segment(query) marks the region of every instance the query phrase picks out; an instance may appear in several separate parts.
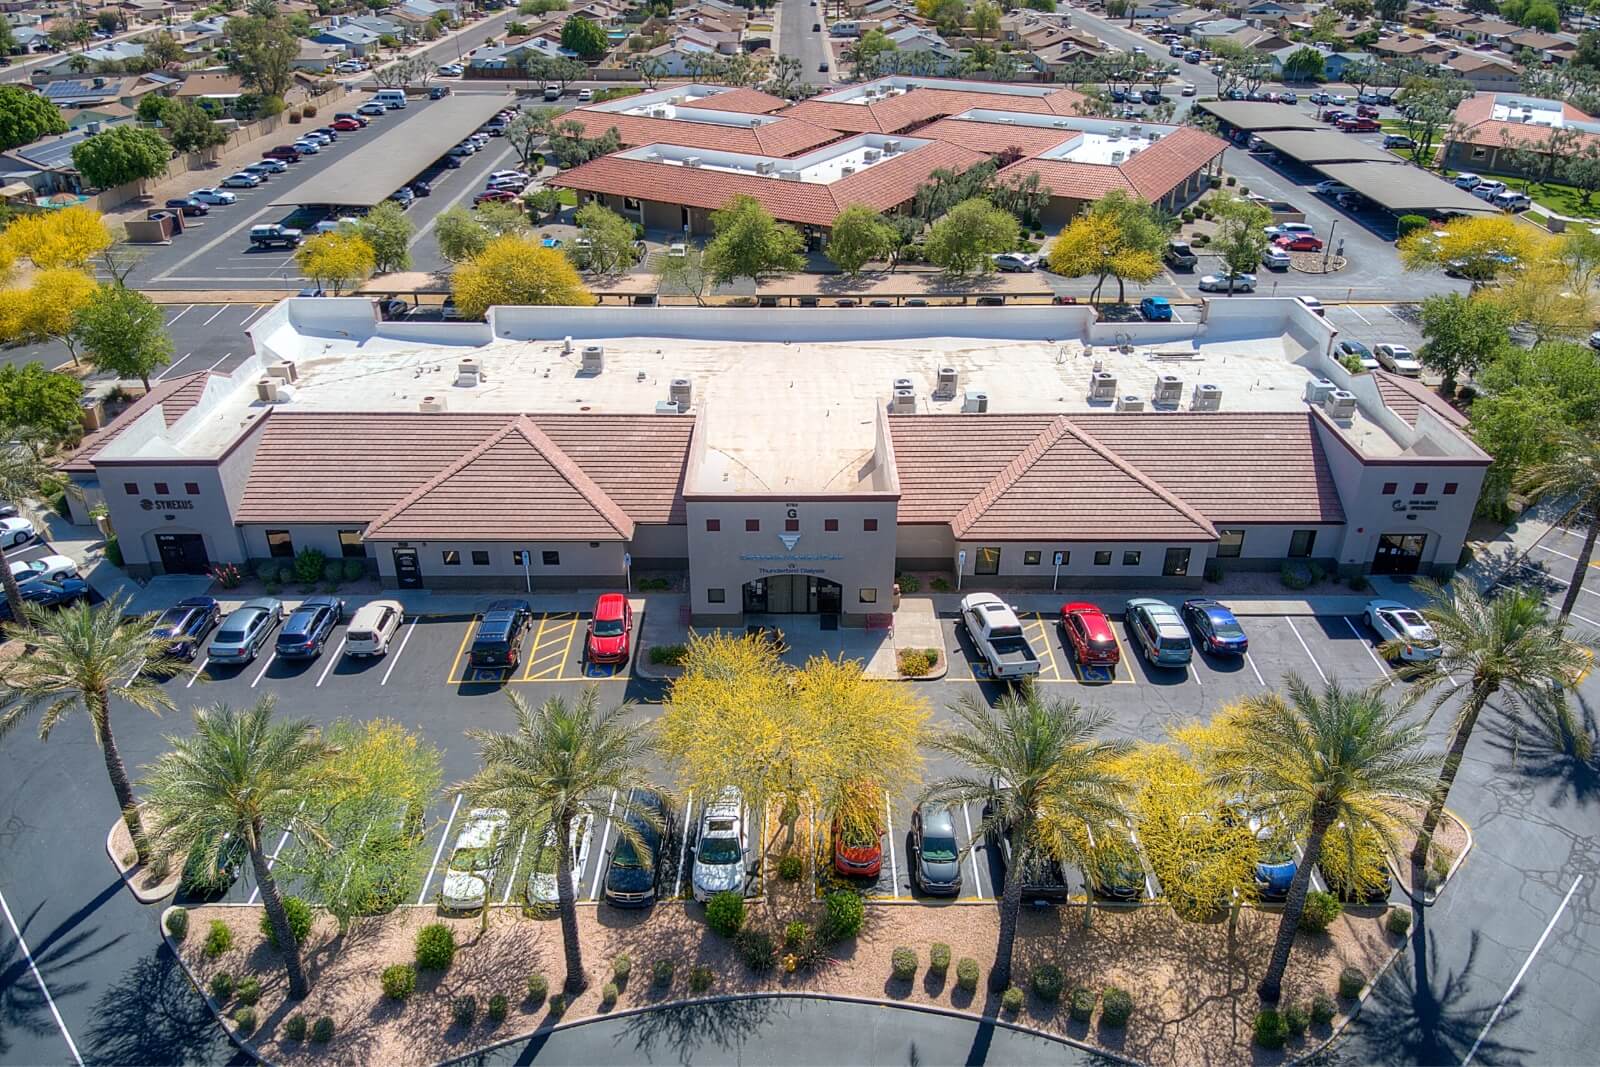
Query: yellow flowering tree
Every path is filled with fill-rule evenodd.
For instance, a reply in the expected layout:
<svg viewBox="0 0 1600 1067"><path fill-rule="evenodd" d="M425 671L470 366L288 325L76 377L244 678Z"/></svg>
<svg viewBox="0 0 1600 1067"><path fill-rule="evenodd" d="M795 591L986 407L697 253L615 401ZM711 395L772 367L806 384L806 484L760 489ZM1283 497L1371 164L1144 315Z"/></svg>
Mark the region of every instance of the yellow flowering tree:
<svg viewBox="0 0 1600 1067"><path fill-rule="evenodd" d="M85 206L78 205L55 211L20 215L10 223L0 238L10 258L27 258L39 269L82 268L112 245L114 237L99 213Z"/></svg>
<svg viewBox="0 0 1600 1067"><path fill-rule="evenodd" d="M365 238L356 233L331 232L315 235L302 243L295 253L296 264L301 273L324 289L331 289L335 295L371 275L375 266L375 254L372 246Z"/></svg>
<svg viewBox="0 0 1600 1067"><path fill-rule="evenodd" d="M457 308L464 317L478 320L491 307L499 305L555 305L590 306L597 301L585 288L571 261L557 250L543 247L534 237L507 235L490 240L481 253L457 266L452 275L452 291Z"/></svg>
<svg viewBox="0 0 1600 1067"><path fill-rule="evenodd" d="M1097 299L1108 278L1116 278L1118 285L1118 304L1124 301L1126 281L1147 284L1160 275L1168 230L1152 206L1116 190L1106 195L1070 223L1062 232L1052 246L1048 261L1051 272L1070 277L1094 276L1096 284L1090 295L1091 301Z"/></svg>
<svg viewBox="0 0 1600 1067"><path fill-rule="evenodd" d="M1511 216L1465 217L1414 231L1400 241L1398 247L1404 269L1414 271L1449 268L1474 282L1483 283L1513 274L1514 268L1534 265L1548 257L1553 247L1553 241Z"/></svg>

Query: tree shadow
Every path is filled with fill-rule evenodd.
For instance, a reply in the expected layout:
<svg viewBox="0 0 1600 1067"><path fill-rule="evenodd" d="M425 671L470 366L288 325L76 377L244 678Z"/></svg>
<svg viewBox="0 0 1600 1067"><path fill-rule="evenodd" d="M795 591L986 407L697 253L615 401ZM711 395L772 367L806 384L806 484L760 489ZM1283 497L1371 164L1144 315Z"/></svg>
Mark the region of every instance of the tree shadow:
<svg viewBox="0 0 1600 1067"><path fill-rule="evenodd" d="M23 1033L42 1038L57 1034L57 1026L51 1015L51 1004L35 979L18 940L8 937L0 957L0 1057L12 1052L10 1033ZM67 980L64 976L73 968L88 962L128 935L119 934L97 944L90 945L98 930L97 926L77 929L83 918L108 897L102 894L50 930L33 950L33 962L57 1001L81 993L90 985L87 981ZM44 905L42 901L19 924L24 939ZM115 889L121 889L120 878Z"/></svg>
<svg viewBox="0 0 1600 1067"><path fill-rule="evenodd" d="M725 1050L745 1047L747 1042L760 1040L759 1030L777 1014L789 1014L788 1002L773 997L708 1003L668 1006L632 1017L614 1042L620 1049L631 1040L633 1049L643 1055L618 1058L653 1061L657 1048L675 1050L680 1064L692 1064L701 1048L712 1046Z"/></svg>
<svg viewBox="0 0 1600 1067"><path fill-rule="evenodd" d="M1500 775L1516 775L1531 783L1552 787L1547 803L1553 808L1560 809L1570 804L1585 808L1600 800L1600 748L1593 709L1584 701L1576 706L1569 705L1570 722L1546 721L1542 716L1529 716L1530 724L1521 728L1507 716L1495 716L1480 723L1487 745L1499 754L1493 769ZM1575 734L1588 737L1591 756L1586 761L1576 751L1578 738Z"/></svg>
<svg viewBox="0 0 1600 1067"><path fill-rule="evenodd" d="M153 954L141 958L101 996L92 1013L84 1049L85 1059L105 1063L192 1064L251 1063L244 1053L234 1047L217 1024L202 996L190 985L188 977L168 947L163 943Z"/></svg>

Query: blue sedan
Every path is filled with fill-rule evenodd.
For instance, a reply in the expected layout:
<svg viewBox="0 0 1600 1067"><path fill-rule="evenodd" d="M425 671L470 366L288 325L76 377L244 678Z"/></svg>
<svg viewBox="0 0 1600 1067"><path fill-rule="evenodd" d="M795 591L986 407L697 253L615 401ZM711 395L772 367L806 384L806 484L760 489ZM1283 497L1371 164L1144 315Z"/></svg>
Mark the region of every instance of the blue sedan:
<svg viewBox="0 0 1600 1067"><path fill-rule="evenodd" d="M184 599L166 611L157 619L151 635L169 640L168 654L191 661L206 636L221 619L220 605L213 597L201 596Z"/></svg>
<svg viewBox="0 0 1600 1067"><path fill-rule="evenodd" d="M81 578L65 576L54 580L39 579L21 584L18 592L24 602L37 604L44 607L62 607L89 596L89 585ZM0 596L0 617L10 618L9 604Z"/></svg>
<svg viewBox="0 0 1600 1067"><path fill-rule="evenodd" d="M333 630L343 619L345 605L343 601L331 596L313 596L302 602L288 617L278 634L275 647L277 655L284 658L313 658L320 654Z"/></svg>
<svg viewBox="0 0 1600 1067"><path fill-rule="evenodd" d="M1219 655L1244 655L1248 649L1248 639L1242 627L1229 609L1209 598L1192 598L1184 601L1181 610L1184 619L1195 639L1196 645L1204 651Z"/></svg>

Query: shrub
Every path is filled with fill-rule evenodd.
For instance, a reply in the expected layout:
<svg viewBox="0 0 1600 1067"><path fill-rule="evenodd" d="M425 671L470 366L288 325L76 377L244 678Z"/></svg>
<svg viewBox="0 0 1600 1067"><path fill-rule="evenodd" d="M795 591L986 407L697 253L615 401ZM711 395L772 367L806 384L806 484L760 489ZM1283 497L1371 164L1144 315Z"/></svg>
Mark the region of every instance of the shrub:
<svg viewBox="0 0 1600 1067"><path fill-rule="evenodd" d="M168 934L178 941L183 941L186 937L188 926L188 911L181 907L175 907L167 914L165 926Z"/></svg>
<svg viewBox="0 0 1600 1067"><path fill-rule="evenodd" d="M626 954L620 954L613 961L612 965L614 978L619 986L625 985L631 973L631 957Z"/></svg>
<svg viewBox="0 0 1600 1067"><path fill-rule="evenodd" d="M1073 990L1069 998L1069 1015L1073 1021L1088 1024L1093 1014L1096 1003L1096 995L1092 990L1082 987L1078 987Z"/></svg>
<svg viewBox="0 0 1600 1067"><path fill-rule="evenodd" d="M257 1026L257 1014L253 1008L246 1006L238 1009L234 1014L233 1019L238 1032L244 1035L252 1034Z"/></svg>
<svg viewBox="0 0 1600 1067"><path fill-rule="evenodd" d="M1365 975L1359 968L1352 966L1346 966L1340 972L1338 980L1338 991L1341 998L1349 1000L1358 998L1365 985Z"/></svg>
<svg viewBox="0 0 1600 1067"><path fill-rule="evenodd" d="M614 1006L620 994L617 984L613 983L607 983L603 986L601 994L601 1006L608 1009Z"/></svg>
<svg viewBox="0 0 1600 1067"><path fill-rule="evenodd" d="M1118 1028L1125 1026L1133 1011L1133 1002L1130 994L1119 987L1109 987L1103 991L1101 998L1102 1007L1101 1022L1103 1026Z"/></svg>
<svg viewBox="0 0 1600 1067"><path fill-rule="evenodd" d="M230 927L224 922L220 920L213 920L209 927L203 950L206 957L214 959L231 949L233 942L233 935Z"/></svg>
<svg viewBox="0 0 1600 1067"><path fill-rule="evenodd" d="M1293 1037L1300 1037L1306 1033L1309 1023L1309 1007L1304 1003L1297 1002L1291 1004L1284 1009L1283 1014L1284 1024L1289 1035Z"/></svg>
<svg viewBox="0 0 1600 1067"><path fill-rule="evenodd" d="M1337 1005L1334 999L1325 992L1319 992L1312 997L1309 1012L1311 1021L1318 1025L1329 1025L1337 1012Z"/></svg>
<svg viewBox="0 0 1600 1067"><path fill-rule="evenodd" d="M470 994L456 997L452 1003L451 1014L455 1024L462 1027L469 1027L475 1022L477 1014L477 1005L476 998Z"/></svg>
<svg viewBox="0 0 1600 1067"><path fill-rule="evenodd" d="M1207 234L1196 234L1191 240L1191 244L1196 247L1206 247L1211 243L1212 237Z"/></svg>
<svg viewBox="0 0 1600 1067"><path fill-rule="evenodd" d="M1310 562L1307 567L1309 573L1313 584L1322 583L1327 577L1327 571L1319 564L1315 562Z"/></svg>
<svg viewBox="0 0 1600 1067"><path fill-rule="evenodd" d="M527 980L527 1001L536 1005L544 1000L548 993L548 980L542 975L536 974L530 976Z"/></svg>
<svg viewBox="0 0 1600 1067"><path fill-rule="evenodd" d="M932 670L938 654L932 649L909 648L898 651L898 666L900 674L910 677L921 677L926 675Z"/></svg>
<svg viewBox="0 0 1600 1067"><path fill-rule="evenodd" d="M670 959L660 959L653 966L653 984L656 989L664 990L671 987L675 972L675 962Z"/></svg>
<svg viewBox="0 0 1600 1067"><path fill-rule="evenodd" d="M1022 990L1014 985L1005 990L1002 996L1002 1007L1008 1013L1014 1015L1020 1012L1024 1004L1024 995Z"/></svg>
<svg viewBox="0 0 1600 1067"><path fill-rule="evenodd" d="M919 592L921 587L921 580L914 575L904 574L897 574L895 580L902 594L909 595Z"/></svg>
<svg viewBox="0 0 1600 1067"><path fill-rule="evenodd" d="M1428 868L1425 877L1425 889L1434 890L1443 885L1448 875L1455 856L1453 851L1441 845L1435 843L1430 845Z"/></svg>
<svg viewBox="0 0 1600 1067"><path fill-rule="evenodd" d="M344 581L351 582L362 579L366 573L366 567L360 560L352 559L343 560L342 575Z"/></svg>
<svg viewBox="0 0 1600 1067"><path fill-rule="evenodd" d="M746 929L740 931L735 937L735 945L747 966L756 974L763 974L770 970L776 959L776 946L771 935L764 930Z"/></svg>
<svg viewBox="0 0 1600 1067"><path fill-rule="evenodd" d="M280 571L278 565L273 563L259 564L255 569L256 579L264 584L271 584L277 582Z"/></svg>
<svg viewBox="0 0 1600 1067"><path fill-rule="evenodd" d="M905 981L910 981L915 977L919 964L917 954L914 949L904 946L899 946L893 949L891 963L893 976L896 980Z"/></svg>
<svg viewBox="0 0 1600 1067"><path fill-rule="evenodd" d="M735 935L742 927L745 917L745 907L743 898L738 892L725 891L715 894L708 902L706 908L707 923L714 932L726 937Z"/></svg>
<svg viewBox="0 0 1600 1067"><path fill-rule="evenodd" d="M1403 938L1408 934L1412 921L1412 914L1409 908L1397 907L1390 910L1386 918L1386 929L1392 935Z"/></svg>
<svg viewBox="0 0 1600 1067"><path fill-rule="evenodd" d="M940 942L936 942L931 945L929 967L930 972L942 978L948 970L951 960L952 951L950 945Z"/></svg>
<svg viewBox="0 0 1600 1067"><path fill-rule="evenodd" d="M447 970L451 964L456 950L454 934L450 927L442 923L432 923L420 929L416 936L415 959L418 970Z"/></svg>
<svg viewBox="0 0 1600 1067"><path fill-rule="evenodd" d="M320 1016L313 1024L311 1030L311 1039L314 1043L325 1044L332 1040L336 1031L334 1020L328 1016Z"/></svg>
<svg viewBox="0 0 1600 1067"><path fill-rule="evenodd" d="M313 583L322 579L327 558L323 551L313 548L304 548L297 553L293 562L293 575L296 580L303 583Z"/></svg>
<svg viewBox="0 0 1600 1067"><path fill-rule="evenodd" d="M1288 1033L1287 1025L1283 1017L1278 1011L1271 1009L1264 1009L1257 1012L1254 1023L1254 1041L1260 1048L1272 1050L1281 1049L1287 1041Z"/></svg>
<svg viewBox="0 0 1600 1067"><path fill-rule="evenodd" d="M1314 933L1321 933L1326 931L1328 927L1342 912L1342 906L1338 899L1331 894L1316 890L1312 890L1307 894L1300 922L1301 929Z"/></svg>
<svg viewBox="0 0 1600 1067"><path fill-rule="evenodd" d="M1280 580L1284 587L1293 590L1303 590L1309 588L1312 583L1311 575L1308 568L1303 565L1295 563L1284 563L1280 571Z"/></svg>
<svg viewBox="0 0 1600 1067"><path fill-rule="evenodd" d="M1396 233L1398 242L1417 230L1427 229L1430 224L1426 217L1412 214L1401 215L1397 220Z"/></svg>
<svg viewBox="0 0 1600 1067"><path fill-rule="evenodd" d="M825 901L826 918L823 925L827 940L834 941L855 937L860 931L865 917L864 903L860 895L850 890L837 890L827 894Z"/></svg>
<svg viewBox="0 0 1600 1067"><path fill-rule="evenodd" d="M302 120L301 112L297 110L293 110L288 113L288 120L290 124L299 124Z"/></svg>
<svg viewBox="0 0 1600 1067"><path fill-rule="evenodd" d="M1061 995L1064 979L1059 967L1050 963L1044 963L1035 968L1031 977L1033 992L1046 1002L1056 1002Z"/></svg>
<svg viewBox="0 0 1600 1067"><path fill-rule="evenodd" d="M242 1004L246 1006L254 1006L258 1003L261 993L261 984L258 977L250 976L240 980L235 987L235 997Z"/></svg>
<svg viewBox="0 0 1600 1067"><path fill-rule="evenodd" d="M1358 573L1350 576L1347 583L1350 589L1355 592L1367 592L1370 588L1370 582L1366 576Z"/></svg>
<svg viewBox="0 0 1600 1067"><path fill-rule="evenodd" d="M788 882L793 882L800 879L804 872L804 865L800 856L794 853L786 853L780 859L778 865L778 872L781 879Z"/></svg>
<svg viewBox="0 0 1600 1067"><path fill-rule="evenodd" d="M306 118L316 117L318 113L318 107L314 104L308 103L303 106L302 111Z"/></svg>
<svg viewBox="0 0 1600 1067"><path fill-rule="evenodd" d="M957 984L960 989L970 992L976 990L980 975L980 969L978 963L970 957L963 957L958 961L956 969Z"/></svg>
<svg viewBox="0 0 1600 1067"><path fill-rule="evenodd" d="M390 966L381 973L381 984L384 995L389 999L397 1001L405 1001L416 989L416 970L412 965L402 963Z"/></svg>
<svg viewBox="0 0 1600 1067"><path fill-rule="evenodd" d="M296 1014L288 1019L285 1025L285 1035L289 1040L300 1041L306 1037L308 1026L306 1019L302 1014Z"/></svg>
<svg viewBox="0 0 1600 1067"><path fill-rule="evenodd" d="M486 1015L491 1025L497 1025L504 1021L509 1009L508 997L504 994L497 993L489 998Z"/></svg>
<svg viewBox="0 0 1600 1067"><path fill-rule="evenodd" d="M686 646L679 644L651 645L649 657L652 665L679 666L687 652Z"/></svg>
<svg viewBox="0 0 1600 1067"><path fill-rule="evenodd" d="M665 591L671 589L671 580L664 578L642 578L636 584L640 592Z"/></svg>
<svg viewBox="0 0 1600 1067"><path fill-rule="evenodd" d="M236 565L229 563L215 565L211 572L213 579L219 583L224 589L236 589L243 583L243 577Z"/></svg>
<svg viewBox="0 0 1600 1067"><path fill-rule="evenodd" d="M559 994L549 998L547 1009L551 1018L558 1019L562 1017L567 1007L567 1002L565 996Z"/></svg>
<svg viewBox="0 0 1600 1067"><path fill-rule="evenodd" d="M714 975L710 967L705 965L697 965L691 969L689 976L689 986L692 992L703 993L711 987Z"/></svg>
<svg viewBox="0 0 1600 1067"><path fill-rule="evenodd" d="M283 899L283 904L292 936L297 945L303 943L310 930L313 917L312 909L305 901L297 897L290 896ZM267 915L264 910L260 922L260 929L272 947L279 948L276 933Z"/></svg>
<svg viewBox="0 0 1600 1067"><path fill-rule="evenodd" d="M209 986L212 996L220 1003L226 1003L232 996L235 984L232 975L226 972L219 972L212 977Z"/></svg>
<svg viewBox="0 0 1600 1067"><path fill-rule="evenodd" d="M1235 176L1230 175L1225 177L1225 186L1232 187L1237 184L1237 180Z"/></svg>

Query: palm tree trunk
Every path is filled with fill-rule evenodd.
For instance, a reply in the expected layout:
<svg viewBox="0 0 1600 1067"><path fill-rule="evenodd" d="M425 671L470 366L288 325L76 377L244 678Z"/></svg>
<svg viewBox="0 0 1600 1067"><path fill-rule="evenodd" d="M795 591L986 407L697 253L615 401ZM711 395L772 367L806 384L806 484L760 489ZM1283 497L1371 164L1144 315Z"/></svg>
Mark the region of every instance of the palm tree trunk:
<svg viewBox="0 0 1600 1067"><path fill-rule="evenodd" d="M251 828L250 840L246 843L264 908L278 945L278 950L282 953L289 985L288 994L291 999L301 1000L309 993L309 985L305 974L299 943L295 940L283 902L266 857L261 847L262 827L258 820Z"/></svg>
<svg viewBox="0 0 1600 1067"><path fill-rule="evenodd" d="M1600 510L1591 515L1582 549L1574 565L1572 576L1565 593L1558 616L1558 621L1564 625L1575 606L1592 558L1597 539L1600 534ZM1596 501L1596 506L1600 508L1600 501Z"/></svg>
<svg viewBox="0 0 1600 1067"><path fill-rule="evenodd" d="M1440 820L1448 795L1461 763L1474 726L1494 688L1475 690L1458 724L1440 772L1439 778L1432 791L1427 809L1411 856L1412 872L1411 894L1415 900L1420 900L1425 890L1424 876L1433 835Z"/></svg>
<svg viewBox="0 0 1600 1067"><path fill-rule="evenodd" d="M1291 881L1267 970L1257 988L1259 1000L1269 1004L1277 1003L1281 996L1283 977L1302 915L1309 887L1312 869L1320 854L1326 833L1332 821L1331 817L1319 812L1314 817L1308 832L1304 853Z"/></svg>
<svg viewBox="0 0 1600 1067"><path fill-rule="evenodd" d="M10 610L10 618L17 624L21 624L23 620L22 606L23 602L20 594L20 590L15 578L11 571L8 557L3 546L0 546L0 582L3 582L6 601Z"/></svg>
<svg viewBox="0 0 1600 1067"><path fill-rule="evenodd" d="M1025 869L1024 854L1017 852L1018 862L1006 872L1006 880L1000 903L1000 923L997 941L996 962L990 976L990 989L1000 993L1011 985L1012 959L1022 897L1022 880L1021 871Z"/></svg>
<svg viewBox="0 0 1600 1067"><path fill-rule="evenodd" d="M557 869L556 874L559 916L566 967L566 974L563 987L568 994L577 995L585 989L587 982L583 967L577 924L576 902L574 897L571 873L570 841L572 821L570 814L563 813L557 824Z"/></svg>
<svg viewBox="0 0 1600 1067"><path fill-rule="evenodd" d="M150 862L149 846L144 833L133 788L112 732L109 717L109 694L96 693L89 696L91 715L108 774L123 820L129 831L140 863Z"/></svg>

